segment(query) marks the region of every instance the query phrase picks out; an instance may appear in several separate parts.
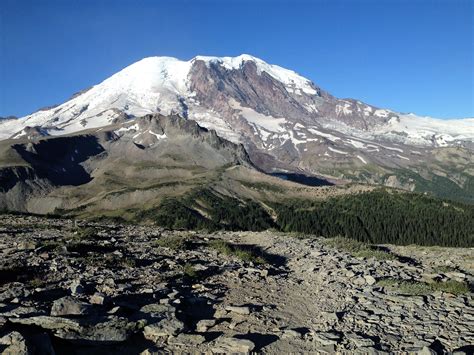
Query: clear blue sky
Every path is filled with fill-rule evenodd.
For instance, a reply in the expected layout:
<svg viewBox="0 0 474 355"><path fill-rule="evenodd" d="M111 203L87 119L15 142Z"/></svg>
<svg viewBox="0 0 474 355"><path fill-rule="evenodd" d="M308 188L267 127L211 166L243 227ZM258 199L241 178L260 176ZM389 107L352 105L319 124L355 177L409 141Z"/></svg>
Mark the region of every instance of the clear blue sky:
<svg viewBox="0 0 474 355"><path fill-rule="evenodd" d="M380 107L438 117L474 117L473 0L329 0L323 1L217 0L169 1L133 0L34 0L0 0L0 115L24 115L44 106L61 103L78 91L98 83L124 67L146 56L165 55L188 60L196 55L232 56L245 53L259 57L268 62L295 70L338 97L353 97Z"/></svg>

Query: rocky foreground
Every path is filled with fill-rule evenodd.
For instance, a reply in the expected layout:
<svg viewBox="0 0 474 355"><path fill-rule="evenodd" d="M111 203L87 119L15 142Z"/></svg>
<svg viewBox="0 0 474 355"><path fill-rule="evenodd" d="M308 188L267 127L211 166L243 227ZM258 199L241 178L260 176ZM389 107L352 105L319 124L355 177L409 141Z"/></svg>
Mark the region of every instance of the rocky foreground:
<svg viewBox="0 0 474 355"><path fill-rule="evenodd" d="M472 288L474 269L473 249L457 249L383 246L375 249L352 248L320 238L306 238L269 232L220 232L211 234L165 230L155 227L91 223L23 216L0 215L0 352L25 354L190 353L241 353L252 352L275 353L391 353L472 353L474 346L474 313Z"/></svg>

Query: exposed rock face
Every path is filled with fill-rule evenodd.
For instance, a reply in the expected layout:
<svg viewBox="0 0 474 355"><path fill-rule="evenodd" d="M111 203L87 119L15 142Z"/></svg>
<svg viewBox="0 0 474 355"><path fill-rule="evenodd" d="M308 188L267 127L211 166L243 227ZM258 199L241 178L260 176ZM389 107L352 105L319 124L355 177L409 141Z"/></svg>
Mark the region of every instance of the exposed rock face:
<svg viewBox="0 0 474 355"><path fill-rule="evenodd" d="M301 238L269 232L236 232L207 234L164 230L156 227L76 222L65 219L47 219L29 216L2 215L0 261L0 351L24 354L41 352L45 354L64 353L241 353L258 352L276 354L295 352L302 353L446 353L460 351L468 353L474 344L472 329L474 322L473 295L465 285L474 281L469 249L425 248L386 245L385 258L358 257L334 248L320 237ZM264 264L242 259L237 255L227 255L212 247L210 241L216 238L231 241L234 246L253 246L260 257L266 260ZM157 240L170 237L186 239L182 248L161 247ZM80 273L83 291L69 297L71 284L76 284ZM18 240L37 245L35 249L18 249ZM80 237L74 232L94 228L94 236ZM107 302L93 302L93 297L107 292ZM31 230L40 224L41 230ZM73 251L62 250L63 245Z"/></svg>

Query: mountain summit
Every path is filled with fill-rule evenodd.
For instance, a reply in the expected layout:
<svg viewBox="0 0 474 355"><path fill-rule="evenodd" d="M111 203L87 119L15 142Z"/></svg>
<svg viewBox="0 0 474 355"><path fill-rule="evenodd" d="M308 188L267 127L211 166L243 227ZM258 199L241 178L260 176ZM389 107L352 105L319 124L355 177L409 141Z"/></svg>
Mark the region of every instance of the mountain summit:
<svg viewBox="0 0 474 355"><path fill-rule="evenodd" d="M244 54L236 57L220 57L198 56L188 61L167 57L149 57L132 64L99 84L81 92L61 105L38 111L21 119L0 120L0 140L23 138L33 140L43 136L67 135L78 132L131 121L147 114L177 115L197 122L200 126L215 130L218 135L234 143L243 143L255 165L268 172L294 171L325 176L332 179L378 183L415 190L427 185L448 186L459 194L472 179L469 167L473 165L472 151L474 147L474 120L440 120L403 114L369 105L355 99L340 99L323 90L311 81L293 71L266 62L250 55Z"/></svg>

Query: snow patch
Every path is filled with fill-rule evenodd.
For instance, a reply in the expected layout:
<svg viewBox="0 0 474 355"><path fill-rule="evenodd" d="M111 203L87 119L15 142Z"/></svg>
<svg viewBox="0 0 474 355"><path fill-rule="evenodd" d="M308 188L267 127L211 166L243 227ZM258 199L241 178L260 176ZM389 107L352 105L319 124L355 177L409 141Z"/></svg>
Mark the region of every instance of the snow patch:
<svg viewBox="0 0 474 355"><path fill-rule="evenodd" d="M167 137L165 133L161 134L158 134L150 130L147 132L149 133L157 138L157 140L166 139Z"/></svg>
<svg viewBox="0 0 474 355"><path fill-rule="evenodd" d="M342 113L344 115L349 115L353 113L353 112L350 108L352 105L349 103L345 102L344 105L336 105L336 114L339 115Z"/></svg>
<svg viewBox="0 0 474 355"><path fill-rule="evenodd" d="M349 140L347 142L356 148L360 149L364 149L366 148L366 144L362 143L362 142L351 139L347 139Z"/></svg>
<svg viewBox="0 0 474 355"><path fill-rule="evenodd" d="M395 155L401 159L407 160L411 160L407 157L405 157L398 154Z"/></svg>
<svg viewBox="0 0 474 355"><path fill-rule="evenodd" d="M355 156L362 162L365 164L367 164L366 160L361 156L359 155Z"/></svg>
<svg viewBox="0 0 474 355"><path fill-rule="evenodd" d="M329 150L333 152L338 154L347 155L348 153L344 151L339 150L329 147L328 148Z"/></svg>
<svg viewBox="0 0 474 355"><path fill-rule="evenodd" d="M382 147L389 150L396 151L403 153L403 150L399 148L390 147L383 145L379 145Z"/></svg>
<svg viewBox="0 0 474 355"><path fill-rule="evenodd" d="M250 123L252 123L261 127L268 131L276 133L281 133L286 131L284 127L281 126L287 122L286 118L276 118L272 116L267 116L263 114L259 113L254 110L250 108L241 106L236 100L230 98L229 104L232 108L240 111L243 118L247 120Z"/></svg>
<svg viewBox="0 0 474 355"><path fill-rule="evenodd" d="M328 139L329 140L334 142L341 139L341 138L335 136L331 134L322 132L314 128L308 128L308 131L314 134Z"/></svg>
<svg viewBox="0 0 474 355"><path fill-rule="evenodd" d="M121 127L120 129L113 131L117 134L119 134L123 132L127 132L131 130L136 131L138 131L139 127L137 123L134 123L136 124L126 127Z"/></svg>

